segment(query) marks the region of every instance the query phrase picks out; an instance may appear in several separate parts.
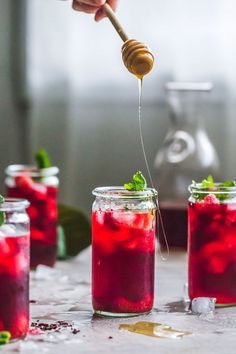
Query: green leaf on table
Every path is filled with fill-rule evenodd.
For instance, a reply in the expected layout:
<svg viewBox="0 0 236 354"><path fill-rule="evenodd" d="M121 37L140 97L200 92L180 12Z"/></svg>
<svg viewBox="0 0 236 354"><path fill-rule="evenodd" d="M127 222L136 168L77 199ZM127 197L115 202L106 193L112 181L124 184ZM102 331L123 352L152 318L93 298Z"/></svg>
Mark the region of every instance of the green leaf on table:
<svg viewBox="0 0 236 354"><path fill-rule="evenodd" d="M6 220L6 216L5 212L1 211L0 212L0 226L4 224ZM4 203L5 200L3 196L1 194L0 197L0 206L3 202Z"/></svg>
<svg viewBox="0 0 236 354"><path fill-rule="evenodd" d="M133 178L131 182L124 184L124 188L130 191L141 191L145 190L146 187L147 189L147 185L145 177L142 174L140 170L133 175Z"/></svg>
<svg viewBox="0 0 236 354"><path fill-rule="evenodd" d="M46 150L44 149L39 149L35 155L35 158L38 169L42 169L51 167L52 165L48 154Z"/></svg>
<svg viewBox="0 0 236 354"><path fill-rule="evenodd" d="M9 343L10 339L11 339L11 333L7 331L0 331L0 345L3 345Z"/></svg>
<svg viewBox="0 0 236 354"><path fill-rule="evenodd" d="M63 204L58 204L58 226L60 226L59 231L59 242L64 242L64 246L60 245L59 248L62 252L58 254L58 258L63 259L75 256L81 251L87 247L91 244L91 226L89 221L82 211L74 207ZM63 231L63 237L62 234L62 229Z"/></svg>

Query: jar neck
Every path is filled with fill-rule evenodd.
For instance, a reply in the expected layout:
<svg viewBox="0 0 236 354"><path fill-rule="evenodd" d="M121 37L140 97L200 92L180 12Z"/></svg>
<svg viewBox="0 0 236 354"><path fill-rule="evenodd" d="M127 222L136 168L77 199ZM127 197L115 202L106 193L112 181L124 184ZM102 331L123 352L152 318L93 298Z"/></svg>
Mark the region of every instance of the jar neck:
<svg viewBox="0 0 236 354"><path fill-rule="evenodd" d="M208 93L204 92L192 91L171 91L167 93L167 101L169 109L170 114L169 114L171 122L172 129L179 129L183 130L192 131L200 129L204 129L204 116L206 112L206 99Z"/></svg>
<svg viewBox="0 0 236 354"><path fill-rule="evenodd" d="M19 176L24 175L34 178L52 177L57 175L59 171L58 167L51 167L42 169L38 169L36 166L30 165L10 165L6 168L5 172L7 176L11 177L15 177Z"/></svg>
<svg viewBox="0 0 236 354"><path fill-rule="evenodd" d="M156 190L152 188L146 188L145 190L141 191L130 191L121 186L112 186L110 187L99 187L94 189L92 193L92 194L98 198L100 198L110 200L114 200L118 201L120 200L124 201L129 200L135 200L139 201L148 200L155 198L157 198L157 194L158 195Z"/></svg>
<svg viewBox="0 0 236 354"><path fill-rule="evenodd" d="M227 187L221 186L223 185L219 183L215 183L215 186L211 188L206 187L202 187L201 184L196 183L198 184L193 184L189 186L189 190L191 194L190 201L202 201L206 197L209 195L212 195L217 199L215 200L221 203L236 202L236 188L235 186L231 187Z"/></svg>
<svg viewBox="0 0 236 354"><path fill-rule="evenodd" d="M128 212L133 210L134 211L152 210L157 208L157 191L154 189L148 188L143 191L129 191L122 187L100 187L93 190L93 194L96 198L93 209L100 210L110 210L114 211L116 210L120 210Z"/></svg>
<svg viewBox="0 0 236 354"><path fill-rule="evenodd" d="M4 202L0 204L0 212L11 212L20 211L24 211L28 208L30 204L27 200L23 199L6 198Z"/></svg>

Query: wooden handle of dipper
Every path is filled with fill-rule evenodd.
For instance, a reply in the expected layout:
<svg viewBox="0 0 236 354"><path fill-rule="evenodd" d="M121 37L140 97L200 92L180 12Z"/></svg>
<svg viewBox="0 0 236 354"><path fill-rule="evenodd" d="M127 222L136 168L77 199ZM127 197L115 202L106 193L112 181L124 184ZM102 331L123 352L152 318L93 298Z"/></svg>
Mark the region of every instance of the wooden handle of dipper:
<svg viewBox="0 0 236 354"><path fill-rule="evenodd" d="M124 29L120 23L116 15L108 3L105 3L103 6L103 8L106 14L113 26L116 30L119 35L124 42L126 42L129 38Z"/></svg>

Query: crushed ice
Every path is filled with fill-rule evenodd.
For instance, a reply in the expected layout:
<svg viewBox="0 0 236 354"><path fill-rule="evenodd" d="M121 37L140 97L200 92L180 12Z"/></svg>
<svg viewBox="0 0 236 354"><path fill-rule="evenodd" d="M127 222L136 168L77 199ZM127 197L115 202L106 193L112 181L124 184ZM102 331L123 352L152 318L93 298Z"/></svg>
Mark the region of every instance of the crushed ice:
<svg viewBox="0 0 236 354"><path fill-rule="evenodd" d="M215 308L216 298L201 297L197 297L193 299L191 303L191 309L192 313L200 315L205 315L214 314Z"/></svg>

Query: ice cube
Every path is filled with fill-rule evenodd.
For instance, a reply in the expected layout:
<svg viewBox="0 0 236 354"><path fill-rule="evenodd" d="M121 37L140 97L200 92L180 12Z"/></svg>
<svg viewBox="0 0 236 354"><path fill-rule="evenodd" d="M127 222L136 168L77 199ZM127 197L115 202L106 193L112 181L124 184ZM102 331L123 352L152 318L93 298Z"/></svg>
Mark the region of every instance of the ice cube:
<svg viewBox="0 0 236 354"><path fill-rule="evenodd" d="M39 183L34 183L33 192L34 190L34 195L37 200L45 200L47 195L47 188L43 185Z"/></svg>
<svg viewBox="0 0 236 354"><path fill-rule="evenodd" d="M207 315L211 313L214 313L216 298L201 297L197 297L193 299L191 303L191 307L192 313L202 315Z"/></svg>
<svg viewBox="0 0 236 354"><path fill-rule="evenodd" d="M104 221L104 219L105 213L100 211L96 211L95 215L94 213L97 222L102 225L103 225Z"/></svg>
<svg viewBox="0 0 236 354"><path fill-rule="evenodd" d="M12 264L12 265L16 265L14 266L16 267L12 266L12 271L15 275L19 275L22 271L28 271L29 263L28 258L21 252L14 256L13 255Z"/></svg>
<svg viewBox="0 0 236 354"><path fill-rule="evenodd" d="M114 222L116 222L118 224L127 224L127 226L132 226L133 222L135 221L136 217L135 213L131 212L125 212L115 211L111 213L111 216Z"/></svg>

